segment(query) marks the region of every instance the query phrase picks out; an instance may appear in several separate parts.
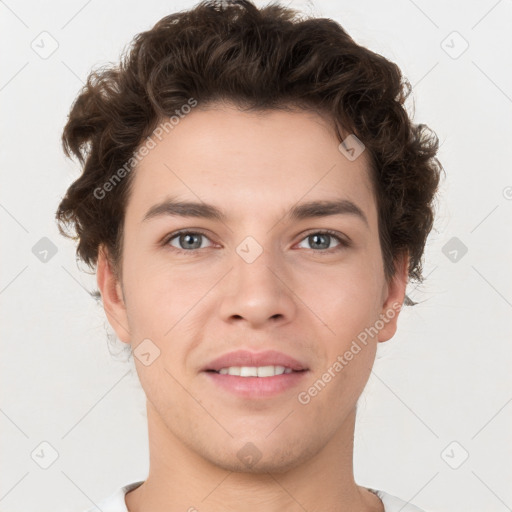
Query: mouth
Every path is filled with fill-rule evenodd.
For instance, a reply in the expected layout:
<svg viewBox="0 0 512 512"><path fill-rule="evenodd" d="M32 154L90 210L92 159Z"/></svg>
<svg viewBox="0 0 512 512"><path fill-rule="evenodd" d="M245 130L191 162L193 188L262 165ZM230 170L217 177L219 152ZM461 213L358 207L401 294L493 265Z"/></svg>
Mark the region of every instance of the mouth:
<svg viewBox="0 0 512 512"><path fill-rule="evenodd" d="M278 375L295 371L308 370L307 366L302 362L287 354L274 350L269 350L258 352L242 349L227 353L222 355L211 361L201 369L204 371L208 371L212 370L222 374L252 377L262 376L263 377Z"/></svg>
<svg viewBox="0 0 512 512"><path fill-rule="evenodd" d="M222 375L228 375L242 377L248 377L267 378L285 374L298 373L308 371L304 369L298 370L291 369L293 368L277 365L256 366L235 366L225 367L218 370L209 369L205 371Z"/></svg>
<svg viewBox="0 0 512 512"><path fill-rule="evenodd" d="M289 396L289 393L300 385L303 390L305 387L304 380L309 371L305 369L299 370L294 370L288 367L270 365L261 367L225 367L218 370L206 370L202 372L207 378L213 389L242 399L245 401L255 401L265 399L269 399L280 395Z"/></svg>
<svg viewBox="0 0 512 512"><path fill-rule="evenodd" d="M289 391L298 386L309 372L305 362L297 360L292 356L276 350L270 350L255 352L245 349L241 349L219 356L204 367L201 373L207 377L210 385L215 389L228 392L244 399L251 399L268 398Z"/></svg>

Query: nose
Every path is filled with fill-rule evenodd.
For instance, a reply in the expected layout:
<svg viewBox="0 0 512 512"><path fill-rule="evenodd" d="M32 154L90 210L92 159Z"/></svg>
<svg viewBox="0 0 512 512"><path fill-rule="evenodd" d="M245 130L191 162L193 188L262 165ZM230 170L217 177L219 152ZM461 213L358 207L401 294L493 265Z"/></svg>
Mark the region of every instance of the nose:
<svg viewBox="0 0 512 512"><path fill-rule="evenodd" d="M277 258L264 249L252 262L250 258L245 258L243 252L234 256L232 269L226 277L222 286L220 312L223 320L230 323L244 323L253 328L262 328L266 323L277 324L284 324L292 321L296 313L297 305L293 289L292 279L283 266L277 264Z"/></svg>

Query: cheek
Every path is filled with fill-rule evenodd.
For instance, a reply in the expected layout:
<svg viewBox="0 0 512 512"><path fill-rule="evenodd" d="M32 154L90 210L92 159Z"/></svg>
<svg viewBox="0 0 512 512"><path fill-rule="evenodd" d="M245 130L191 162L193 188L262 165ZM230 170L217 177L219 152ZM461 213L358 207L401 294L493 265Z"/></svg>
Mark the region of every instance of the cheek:
<svg viewBox="0 0 512 512"><path fill-rule="evenodd" d="M185 271L181 269L145 265L137 268L134 264L129 270L130 281L125 283L127 294L130 298L127 309L132 335L134 350L143 340L148 339L154 344L159 355L151 371L141 366L141 382L166 382L174 382L167 371L181 381L190 369L187 365L187 354L197 346L204 324L204 319L216 314L214 304L208 299L207 293L220 278L216 275L206 272L204 277L195 272Z"/></svg>
<svg viewBox="0 0 512 512"><path fill-rule="evenodd" d="M357 280L353 285L345 284L337 293L326 300L323 319L329 327L323 339L325 354L325 360L318 376L323 381L328 381L329 390L323 398L328 402L337 403L343 410L339 411L340 418L344 413L343 406L350 406L358 399L368 380L374 362L377 345L375 334L371 329L379 315L376 305L375 296L375 285L372 281Z"/></svg>
<svg viewBox="0 0 512 512"><path fill-rule="evenodd" d="M339 272L336 279L331 276L328 293L322 297L318 310L320 316L329 329L325 329L323 344L326 358L321 372L331 372L323 375L332 382L328 395L334 400L341 400L342 395L349 401L358 397L362 391L369 377L374 362L377 342L374 331L370 329L379 317L379 302L381 281L378 275L351 267L345 272Z"/></svg>
<svg viewBox="0 0 512 512"><path fill-rule="evenodd" d="M161 263L151 264L146 260L138 262L134 258L132 262L125 262L126 273L125 288L130 299L128 312L135 328L148 329L159 337L163 337L183 318L195 312L196 307L215 281L213 276L203 278L195 272Z"/></svg>
<svg viewBox="0 0 512 512"><path fill-rule="evenodd" d="M341 266L337 269L323 270L311 278L310 282L316 283L314 286L309 286L306 295L318 308L319 317L325 318L325 322L337 327L332 329L338 334L342 332L350 332L358 328L363 328L379 315L379 303L382 292L383 280L379 271L370 264L362 265Z"/></svg>

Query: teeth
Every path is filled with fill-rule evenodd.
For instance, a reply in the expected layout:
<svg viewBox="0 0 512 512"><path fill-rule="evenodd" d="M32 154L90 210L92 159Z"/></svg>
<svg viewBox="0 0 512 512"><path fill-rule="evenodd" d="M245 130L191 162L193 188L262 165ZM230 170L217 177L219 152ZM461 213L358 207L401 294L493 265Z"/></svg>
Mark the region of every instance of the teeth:
<svg viewBox="0 0 512 512"><path fill-rule="evenodd" d="M252 367L248 367L244 366L242 367L235 366L231 367L225 368L220 369L218 373L226 375L226 374L239 376L246 377L269 377L285 373L287 374L292 372L291 368L287 368L283 366L272 366Z"/></svg>

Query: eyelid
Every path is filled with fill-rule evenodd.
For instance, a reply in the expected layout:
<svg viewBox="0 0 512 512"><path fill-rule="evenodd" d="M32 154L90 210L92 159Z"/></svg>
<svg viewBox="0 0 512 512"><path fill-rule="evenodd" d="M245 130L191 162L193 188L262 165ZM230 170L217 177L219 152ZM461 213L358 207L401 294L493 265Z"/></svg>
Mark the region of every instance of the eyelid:
<svg viewBox="0 0 512 512"><path fill-rule="evenodd" d="M313 229L309 230L302 234L301 242L305 238L313 234L327 234L334 237L338 239L339 242L343 244L350 245L352 242L348 236L341 232L335 230L320 228L316 228L318 229Z"/></svg>

